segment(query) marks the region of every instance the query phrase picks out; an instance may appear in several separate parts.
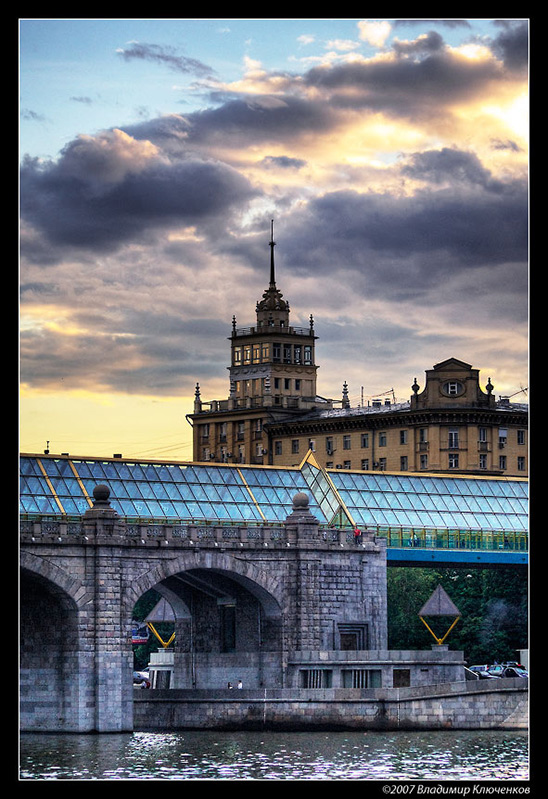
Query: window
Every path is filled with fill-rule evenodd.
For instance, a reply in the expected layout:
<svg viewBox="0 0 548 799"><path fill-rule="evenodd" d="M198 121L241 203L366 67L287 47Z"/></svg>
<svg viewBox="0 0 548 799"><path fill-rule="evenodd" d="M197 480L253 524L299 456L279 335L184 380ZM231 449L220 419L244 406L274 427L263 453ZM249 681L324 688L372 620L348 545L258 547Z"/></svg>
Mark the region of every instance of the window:
<svg viewBox="0 0 548 799"><path fill-rule="evenodd" d="M237 440L243 440L245 436L245 422L244 422L239 421L237 425Z"/></svg>
<svg viewBox="0 0 548 799"><path fill-rule="evenodd" d="M351 436L349 435L343 435L343 449L347 450L351 449Z"/></svg>
<svg viewBox="0 0 548 799"><path fill-rule="evenodd" d="M301 345L295 345L294 348L294 363L299 364L301 363L302 359L302 349Z"/></svg>
<svg viewBox="0 0 548 799"><path fill-rule="evenodd" d="M241 363L242 355L242 351L241 347L236 347L233 352L234 360L234 364L236 365L240 365Z"/></svg>
<svg viewBox="0 0 548 799"><path fill-rule="evenodd" d="M361 448L365 448L369 447L369 433L362 433L361 436Z"/></svg>
<svg viewBox="0 0 548 799"><path fill-rule="evenodd" d="M312 364L312 347L310 346L305 346L304 349L304 363L308 365Z"/></svg>
<svg viewBox="0 0 548 799"><path fill-rule="evenodd" d="M289 378L285 378L284 381L284 389L286 390L290 390L290 380Z"/></svg>
<svg viewBox="0 0 548 799"><path fill-rule="evenodd" d="M296 440L292 440L291 445L291 450L292 454L298 454L299 452L299 441L297 438Z"/></svg>
<svg viewBox="0 0 548 799"><path fill-rule="evenodd" d="M450 449L459 449L459 428L453 428L449 429L448 438L448 445Z"/></svg>
<svg viewBox="0 0 548 799"><path fill-rule="evenodd" d="M506 445L507 441L507 432L508 432L506 428L499 428L498 434L499 438L499 446L501 447Z"/></svg>
<svg viewBox="0 0 548 799"><path fill-rule="evenodd" d="M400 471L407 471L408 469L408 457L406 456L401 456L400 459Z"/></svg>
<svg viewBox="0 0 548 799"><path fill-rule="evenodd" d="M458 469L459 467L459 457L458 453L450 453L449 456L449 469Z"/></svg>
<svg viewBox="0 0 548 799"><path fill-rule="evenodd" d="M273 343L273 361L276 362L281 362L281 344L279 343Z"/></svg>
<svg viewBox="0 0 548 799"><path fill-rule="evenodd" d="M379 438L378 440L379 446L386 446L387 444L387 436L386 432L379 432Z"/></svg>
<svg viewBox="0 0 548 799"><path fill-rule="evenodd" d="M420 454L420 469L427 469L428 467L428 456L424 454Z"/></svg>
<svg viewBox="0 0 548 799"><path fill-rule="evenodd" d="M361 462L361 469L364 470L369 470L369 459L362 459Z"/></svg>
<svg viewBox="0 0 548 799"><path fill-rule="evenodd" d="M308 448L313 452L317 451L316 450L316 444L315 440L309 439L308 442Z"/></svg>
<svg viewBox="0 0 548 799"><path fill-rule="evenodd" d="M506 470L507 466L507 457L504 455L500 455L499 458L499 468L502 470Z"/></svg>
<svg viewBox="0 0 548 799"><path fill-rule="evenodd" d="M487 428L483 427L478 428L478 438L479 442L487 442Z"/></svg>
<svg viewBox="0 0 548 799"><path fill-rule="evenodd" d="M422 443L427 443L428 439L428 428L420 428L419 431L419 442Z"/></svg>
<svg viewBox="0 0 548 799"><path fill-rule="evenodd" d="M291 363L291 345L284 345L283 351L284 353L284 363L288 364Z"/></svg>
<svg viewBox="0 0 548 799"><path fill-rule="evenodd" d="M347 469L351 469L351 461L349 460L344 460L343 464L343 468Z"/></svg>
<svg viewBox="0 0 548 799"><path fill-rule="evenodd" d="M282 441L275 441L274 444L275 451L275 455L282 455Z"/></svg>
<svg viewBox="0 0 548 799"><path fill-rule="evenodd" d="M525 443L525 430L517 430L517 444L520 445L524 445Z"/></svg>
<svg viewBox="0 0 548 799"><path fill-rule="evenodd" d="M330 688L332 685L332 670L328 669L304 669L300 671L300 687L309 689L314 688Z"/></svg>
<svg viewBox="0 0 548 799"><path fill-rule="evenodd" d="M518 471L525 471L525 457L523 456L518 456L517 461L517 467Z"/></svg>
<svg viewBox="0 0 548 799"><path fill-rule="evenodd" d="M257 344L253 346L253 362L256 363L260 362L260 346L261 345Z"/></svg>
<svg viewBox="0 0 548 799"><path fill-rule="evenodd" d="M487 469L487 455L483 454L479 454L479 468L482 469Z"/></svg>
<svg viewBox="0 0 548 799"><path fill-rule="evenodd" d="M330 455L333 454L334 450L333 445L333 437L329 436L325 439L326 453Z"/></svg>
<svg viewBox="0 0 548 799"><path fill-rule="evenodd" d="M379 669L344 669L341 671L342 685L343 688L378 688L382 687L382 681L381 676L383 672Z"/></svg>
<svg viewBox="0 0 548 799"><path fill-rule="evenodd" d="M251 346L247 344L244 348L244 364L249 364L251 361Z"/></svg>
<svg viewBox="0 0 548 799"><path fill-rule="evenodd" d="M386 465L387 463L386 458L380 458L379 461L379 470L383 471L386 470Z"/></svg>
<svg viewBox="0 0 548 799"><path fill-rule="evenodd" d="M269 359L269 346L270 345L262 343L262 358L263 362L267 362Z"/></svg>
<svg viewBox="0 0 548 799"><path fill-rule="evenodd" d="M442 385L442 391L449 396L457 396L463 393L464 389L461 383L457 381L448 381Z"/></svg>
<svg viewBox="0 0 548 799"><path fill-rule="evenodd" d="M408 431L406 430L400 430L400 444L403 445L407 444L407 437Z"/></svg>
<svg viewBox="0 0 548 799"><path fill-rule="evenodd" d="M295 382L295 389L296 391L300 391L301 387L301 381L300 379L296 379Z"/></svg>
<svg viewBox="0 0 548 799"><path fill-rule="evenodd" d="M411 682L411 676L410 669L403 669L393 668L393 687L409 687Z"/></svg>

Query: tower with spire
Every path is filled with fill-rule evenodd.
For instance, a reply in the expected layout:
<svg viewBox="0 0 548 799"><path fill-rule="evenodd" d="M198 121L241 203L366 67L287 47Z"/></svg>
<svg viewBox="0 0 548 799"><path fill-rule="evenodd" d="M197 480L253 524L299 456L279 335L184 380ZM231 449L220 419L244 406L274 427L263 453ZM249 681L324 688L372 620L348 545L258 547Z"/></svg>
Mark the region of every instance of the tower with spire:
<svg viewBox="0 0 548 799"><path fill-rule="evenodd" d="M306 327L295 327L290 324L290 307L276 283L274 230L271 220L270 237L270 277L268 286L256 306L256 322L249 327L238 327L236 317L232 317L231 356L229 371L230 394L227 400L203 402L197 385L193 415L189 417L194 429L194 446L193 459L199 461L207 460L266 464L271 463L273 455L265 426L268 422L277 421L315 409L319 403L316 394L315 332L312 314Z"/></svg>

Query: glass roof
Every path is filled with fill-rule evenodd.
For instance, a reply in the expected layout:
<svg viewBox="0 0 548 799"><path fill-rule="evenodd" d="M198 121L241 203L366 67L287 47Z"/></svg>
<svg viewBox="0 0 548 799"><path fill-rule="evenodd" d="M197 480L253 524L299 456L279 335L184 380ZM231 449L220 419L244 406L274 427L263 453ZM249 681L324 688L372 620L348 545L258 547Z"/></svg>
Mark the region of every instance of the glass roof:
<svg viewBox="0 0 548 799"><path fill-rule="evenodd" d="M128 519L203 521L239 524L250 522L283 522L291 512L293 495L298 492L308 493L311 513L323 524L421 527L526 531L528 527L528 480L366 472L339 470L328 471L318 466L310 452L299 468L258 467L243 465L151 462L105 459L26 455L20 457L20 511L24 514L82 515L92 504L93 489L99 484L106 484L110 490L111 507Z"/></svg>

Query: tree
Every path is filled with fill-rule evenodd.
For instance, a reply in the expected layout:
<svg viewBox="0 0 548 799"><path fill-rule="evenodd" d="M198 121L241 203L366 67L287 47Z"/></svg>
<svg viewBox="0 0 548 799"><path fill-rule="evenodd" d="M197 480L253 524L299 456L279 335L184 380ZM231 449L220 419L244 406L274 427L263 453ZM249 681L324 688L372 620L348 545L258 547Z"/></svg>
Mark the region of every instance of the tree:
<svg viewBox="0 0 548 799"><path fill-rule="evenodd" d="M446 640L452 650L462 650L468 664L515 660L519 657L516 650L527 648L528 608L527 602L528 594L527 574L520 570L508 569L445 569L398 567L389 567L387 576L388 598L388 627L389 649L428 649L433 643L433 639L418 617L419 610L429 598L437 586L441 585L461 612L461 618Z"/></svg>

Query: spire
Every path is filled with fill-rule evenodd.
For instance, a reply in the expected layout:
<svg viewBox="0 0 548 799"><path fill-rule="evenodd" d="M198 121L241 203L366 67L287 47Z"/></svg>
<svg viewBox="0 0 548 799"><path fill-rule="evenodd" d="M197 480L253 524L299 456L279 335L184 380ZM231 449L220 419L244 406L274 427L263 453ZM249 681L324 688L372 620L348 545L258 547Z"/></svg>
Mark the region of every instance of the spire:
<svg viewBox="0 0 548 799"><path fill-rule="evenodd" d="M275 244L273 234L273 220L271 220L271 236L269 244L271 249L270 270L270 280L269 287L264 291L262 299L256 304L257 318L259 325L271 326L275 325L288 326L289 303L283 299L283 294L277 289L275 279L274 250Z"/></svg>
<svg viewBox="0 0 548 799"><path fill-rule="evenodd" d="M273 239L273 220L271 220L271 239L269 243L271 250L270 276L270 288L275 288L275 276L274 255L274 251L275 243Z"/></svg>

